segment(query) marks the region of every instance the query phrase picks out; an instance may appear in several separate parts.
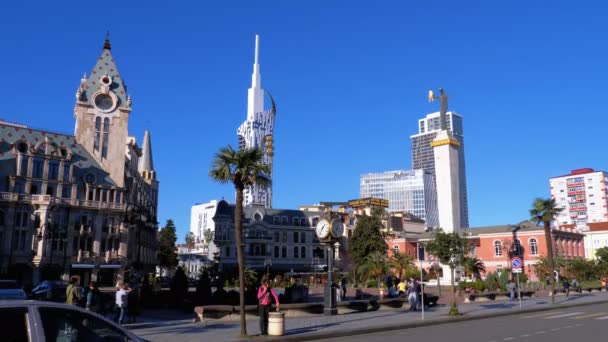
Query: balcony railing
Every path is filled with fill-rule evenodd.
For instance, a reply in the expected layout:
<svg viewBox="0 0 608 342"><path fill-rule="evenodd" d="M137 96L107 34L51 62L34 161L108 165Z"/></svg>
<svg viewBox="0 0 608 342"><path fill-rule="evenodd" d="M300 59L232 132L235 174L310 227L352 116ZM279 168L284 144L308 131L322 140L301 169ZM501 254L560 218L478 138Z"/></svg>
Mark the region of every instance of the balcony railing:
<svg viewBox="0 0 608 342"><path fill-rule="evenodd" d="M70 199L61 198L48 195L42 195L22 194L7 192L0 192L0 201L21 202L45 202L49 204L58 204L79 207L102 209L122 210L126 209L126 204L120 203L113 203L107 202L86 200Z"/></svg>

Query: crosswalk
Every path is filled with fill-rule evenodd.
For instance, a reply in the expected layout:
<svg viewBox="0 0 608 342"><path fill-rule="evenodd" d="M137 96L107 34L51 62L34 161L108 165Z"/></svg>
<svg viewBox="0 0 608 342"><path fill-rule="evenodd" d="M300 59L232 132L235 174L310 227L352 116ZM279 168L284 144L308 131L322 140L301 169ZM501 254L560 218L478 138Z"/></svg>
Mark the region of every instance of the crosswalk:
<svg viewBox="0 0 608 342"><path fill-rule="evenodd" d="M570 312L555 310L551 311L529 315L520 316L520 318L525 319L532 319L530 318L539 319L561 319L584 320L608 320L608 312L600 312L590 313L581 311L575 312Z"/></svg>

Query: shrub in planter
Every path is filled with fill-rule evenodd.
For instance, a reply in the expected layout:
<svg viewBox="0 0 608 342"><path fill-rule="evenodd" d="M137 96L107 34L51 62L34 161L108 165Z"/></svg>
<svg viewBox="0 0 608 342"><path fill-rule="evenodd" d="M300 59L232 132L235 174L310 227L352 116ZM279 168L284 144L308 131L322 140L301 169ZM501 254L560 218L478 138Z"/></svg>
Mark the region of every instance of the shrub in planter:
<svg viewBox="0 0 608 342"><path fill-rule="evenodd" d="M378 285L377 280L374 279L370 279L369 281L368 279L367 286L365 287L370 288L376 288Z"/></svg>

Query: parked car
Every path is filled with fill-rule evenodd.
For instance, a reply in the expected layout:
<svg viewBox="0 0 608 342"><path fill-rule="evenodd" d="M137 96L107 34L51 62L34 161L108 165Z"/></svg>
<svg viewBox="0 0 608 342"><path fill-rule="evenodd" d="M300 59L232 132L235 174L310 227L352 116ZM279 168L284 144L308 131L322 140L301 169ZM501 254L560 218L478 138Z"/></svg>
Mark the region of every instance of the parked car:
<svg viewBox="0 0 608 342"><path fill-rule="evenodd" d="M26 299L27 297L25 292L22 287L19 286L15 280L0 280L0 300L7 300Z"/></svg>
<svg viewBox="0 0 608 342"><path fill-rule="evenodd" d="M57 280L53 281L45 280L38 285L32 289L31 299L59 302L65 302L66 298L66 291L68 284L62 281Z"/></svg>
<svg viewBox="0 0 608 342"><path fill-rule="evenodd" d="M74 306L56 303L25 300L18 301L6 301L0 302L0 320L2 324L2 340L7 341L91 341L118 342L135 341L145 341L129 331L99 315Z"/></svg>

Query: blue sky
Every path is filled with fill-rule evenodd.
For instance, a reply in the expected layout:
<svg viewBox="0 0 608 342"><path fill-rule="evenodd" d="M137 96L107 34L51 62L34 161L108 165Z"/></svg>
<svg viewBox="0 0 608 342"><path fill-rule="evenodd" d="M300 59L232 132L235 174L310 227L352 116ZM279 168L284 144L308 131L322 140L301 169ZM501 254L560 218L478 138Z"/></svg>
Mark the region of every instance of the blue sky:
<svg viewBox="0 0 608 342"><path fill-rule="evenodd" d="M412 167L409 136L417 132L417 120L438 107L425 101L428 89L444 87L450 97L450 107L464 116L470 220L472 226L514 223L527 218L527 210L535 196L548 196L548 178L585 166L608 171L604 143L608 113L605 108L608 52L607 5L600 1L505 2L479 1L234 1L14 2L3 4L0 13L0 118L72 134L74 94L84 71L89 73L100 53L106 30L111 30L112 53L134 99L129 131L141 140L144 129L151 129L155 164L161 183L159 221L174 218L181 240L189 228L190 205L222 197L233 201L232 187L214 183L206 176L214 153L219 147L236 143L236 129L246 117L246 102L253 61L254 35L260 33L262 85L273 93L278 105L275 133L275 207L288 208L324 201L340 201L358 197L360 174Z"/></svg>

